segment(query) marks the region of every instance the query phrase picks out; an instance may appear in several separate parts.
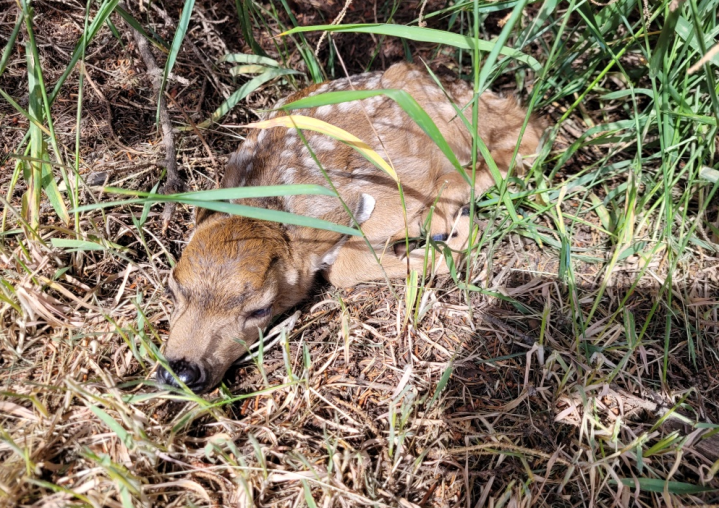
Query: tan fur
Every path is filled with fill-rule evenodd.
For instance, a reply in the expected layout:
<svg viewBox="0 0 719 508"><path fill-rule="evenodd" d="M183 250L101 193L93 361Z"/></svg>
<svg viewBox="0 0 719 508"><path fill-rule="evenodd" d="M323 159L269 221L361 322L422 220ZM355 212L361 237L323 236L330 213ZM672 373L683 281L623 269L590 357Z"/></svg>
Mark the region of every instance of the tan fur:
<svg viewBox="0 0 719 508"><path fill-rule="evenodd" d="M409 260L411 268L422 269L424 249L411 252L407 258L386 247L408 235L418 236L432 204L441 192L431 224L431 234L458 232L446 242L457 251L467 243L468 219L459 212L470 200L470 188L438 148L393 100L381 96L365 100L292 112L318 118L346 130L368 143L396 169L403 187L407 217L406 226L396 183L348 146L317 133L304 131L305 137L351 210L360 212L365 194L375 199L374 210L361 228L383 262L380 267L362 237L347 238L335 233L198 211L198 226L168 284L177 301L166 352L168 359L184 360L200 365L209 373L208 388L219 382L229 366L258 338L259 330L266 327L272 317L285 311L307 296L318 271L336 286L350 286L363 281L383 279L383 269L390 278L405 277ZM277 128L264 131L253 131L229 161L222 187L312 183L327 186L326 180L294 130ZM428 74L413 65L400 63L383 72L375 72L310 87L287 98L285 103L318 93L352 89L404 89L428 112L463 165L471 163L471 136L448 99ZM479 131L501 171L506 174L526 113L515 100L485 93L479 103ZM337 198L325 196L292 196L241 201L245 204L286 211L348 225L352 222ZM463 109L472 98L472 90L463 81L442 82L453 102ZM534 119L526 128L519 152L523 157L534 154L542 129ZM483 162L478 164L476 191L478 195L494 183ZM263 306L272 306L270 315L258 320L250 317L253 312ZM471 106L462 111L471 120ZM437 271L447 271L443 264L436 266ZM273 111L268 117L285 114Z"/></svg>

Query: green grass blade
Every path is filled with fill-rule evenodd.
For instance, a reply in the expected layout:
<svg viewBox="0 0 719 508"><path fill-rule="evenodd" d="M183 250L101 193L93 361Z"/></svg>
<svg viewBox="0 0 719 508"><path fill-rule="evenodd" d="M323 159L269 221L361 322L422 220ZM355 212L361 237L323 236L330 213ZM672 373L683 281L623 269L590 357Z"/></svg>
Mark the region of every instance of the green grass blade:
<svg viewBox="0 0 719 508"><path fill-rule="evenodd" d="M49 97L49 102L52 106L62 86L67 78L73 71L76 65L83 53L83 48L87 46L94 38L107 19L117 6L120 0L105 0L98 10L96 15L85 34L80 39L74 50L69 62L65 70L56 83Z"/></svg>
<svg viewBox="0 0 719 508"><path fill-rule="evenodd" d="M6 67L10 57L13 51L16 40L21 27L22 26L23 16L19 15L14 27L10 35L3 51L2 57L0 59L0 76L2 75Z"/></svg>
<svg viewBox="0 0 719 508"><path fill-rule="evenodd" d="M669 49L670 44L674 39L676 35L676 31L675 29L682 10L680 8L676 8L673 12L670 11L664 22L659 38L655 46L655 52L652 56L650 63L650 71L654 76L658 76L664 65L664 57Z"/></svg>
<svg viewBox="0 0 719 508"><path fill-rule="evenodd" d="M279 76L291 74L301 74L297 71L290 69L271 68L262 74L248 81L237 90L227 99L221 105L211 116L212 117L197 125L201 128L206 128L223 117L231 110L242 100L265 83Z"/></svg>
<svg viewBox="0 0 719 508"><path fill-rule="evenodd" d="M319 31L361 33L393 36L421 42L427 42L447 45L466 50L473 50L477 48L482 51L492 51L497 44L495 41L486 41L435 29L389 24L350 24L346 25L321 25L302 27L296 27L280 35L290 35L303 32ZM541 70L542 66L536 59L517 50L505 46L501 46L498 53L526 64L535 71Z"/></svg>
<svg viewBox="0 0 719 508"><path fill-rule="evenodd" d="M110 187L103 188L103 192L152 198L161 196L172 199L186 199L202 201L258 198L297 195L318 195L337 196L332 190L319 185L309 184L300 184L296 185L254 186L227 188L181 193L167 195Z"/></svg>
<svg viewBox="0 0 719 508"><path fill-rule="evenodd" d="M243 53L234 53L232 54L228 54L222 57L220 61L225 62L263 65L273 67L279 67L279 62L271 58L265 56L245 54Z"/></svg>
<svg viewBox="0 0 719 508"><path fill-rule="evenodd" d="M74 239L55 238L51 238L51 245L55 248L68 249L72 249L72 251L103 251L107 250L107 247L94 242Z"/></svg>
<svg viewBox="0 0 719 508"><path fill-rule="evenodd" d="M117 5L114 10L119 15L132 27L136 30L152 44L160 50L166 53L169 51L169 47L164 40L158 39L149 34L139 22L128 12L119 5Z"/></svg>
<svg viewBox="0 0 719 508"><path fill-rule="evenodd" d="M456 157L453 151L439 129L431 118L409 93L403 90L386 89L388 90L367 90L332 92L307 97L283 106L282 109L287 111L306 108L310 108L364 99L376 96L383 95L395 101L435 143L464 179L469 183L469 178Z"/></svg>
<svg viewBox="0 0 719 508"><path fill-rule="evenodd" d="M450 363L444 371L438 383L434 393L431 399L427 405L427 407L432 407L433 403L439 398L442 392L446 387L453 372L454 366L451 361Z"/></svg>
<svg viewBox="0 0 719 508"><path fill-rule="evenodd" d="M28 119L32 124L46 134L50 136L50 131L46 128L38 118L23 108L8 94L2 89L0 89L0 95L15 109L24 117Z"/></svg>
<svg viewBox="0 0 719 508"><path fill-rule="evenodd" d="M94 405L89 405L88 408L111 430L116 434L125 445L132 449L133 445L133 441L132 437L125 429L125 428L107 413L99 407Z"/></svg>
<svg viewBox="0 0 719 508"><path fill-rule="evenodd" d="M495 64L502 50L506 48L505 44L509 37L516 23L522 15L523 10L529 0L524 0L516 4L509 19L504 26L499 36L496 40L492 41L493 45L486 60L482 65L479 75L479 90L483 91L488 78L490 74L494 70ZM539 71L542 67L534 69Z"/></svg>
<svg viewBox="0 0 719 508"><path fill-rule="evenodd" d="M266 209L244 205L223 202L209 201L195 201L187 200L185 201L178 201L189 205L196 206L219 212L243 216L260 220L270 221L279 223L326 230L353 236L362 236L359 230L320 219L290 213L282 211Z"/></svg>
<svg viewBox="0 0 719 508"><path fill-rule="evenodd" d="M266 56L265 52L255 39L253 33L252 20L252 16L248 8L248 4L250 0L235 0L235 5L239 23L244 40L248 43L255 55Z"/></svg>
<svg viewBox="0 0 719 508"><path fill-rule="evenodd" d="M26 43L26 52L28 76L29 100L29 113L36 118L44 118L48 126L49 138L52 144L55 156L66 184L68 181L53 125L50 102L47 96L41 66L41 62L36 43L32 23L33 11L26 3L22 2L23 14L25 18L28 39ZM45 163L32 163L34 179L36 177L35 168L39 166L40 186L45 192L51 204L60 218L65 224L69 224L70 218L62 196L54 179L51 166ZM30 127L31 145L30 154L33 158L49 162L49 155L43 133L35 124ZM32 213L39 213L39 209L30 211ZM32 201L33 206L40 203ZM32 193L33 200L37 197ZM33 187L33 193L37 190ZM35 218L39 219L39 215Z"/></svg>
<svg viewBox="0 0 719 508"><path fill-rule="evenodd" d="M666 481L661 479L647 478L638 478L636 482L631 478L621 478L620 480L623 485L630 487L636 487L637 483L640 489L650 492L663 493L665 485L669 493L681 495L692 494L697 494L705 492L716 492L717 489L692 484L683 482L671 481ZM610 483L614 483L612 480Z"/></svg>
<svg viewBox="0 0 719 508"><path fill-rule="evenodd" d="M168 77L172 71L186 34L190 19L194 6L195 0L185 0L178 25L165 65L159 93L160 98L163 95L166 85ZM158 106L155 120L159 123L160 107L161 102L158 97Z"/></svg>
<svg viewBox="0 0 719 508"><path fill-rule="evenodd" d="M308 507L309 508L317 508L317 505L312 495L311 490L309 484L306 480L301 480L305 501Z"/></svg>
<svg viewBox="0 0 719 508"><path fill-rule="evenodd" d="M46 148L42 130L34 123L29 126L30 140L30 155L34 162L29 162L29 171L26 176L27 186L27 219L32 228L36 228L39 223L42 183L43 163L39 161L45 160ZM28 71L28 114L35 118L42 116L41 100L39 90L39 84L36 78L34 58L31 49L27 47L26 52Z"/></svg>
<svg viewBox="0 0 719 508"><path fill-rule="evenodd" d="M171 195L148 194L143 197L121 202L105 202L86 205L76 208L74 212L132 204L160 203L170 201L203 208L219 212L298 226L327 230L343 234L355 236L361 236L361 232L357 229L316 218L294 214L287 212L225 202L208 200L224 198L238 199L238 196L245 197L261 197L302 194L318 194L335 196L334 192L320 186L305 185L289 186L281 186L220 189L195 193L186 193ZM199 195L200 199L195 198L193 194Z"/></svg>
<svg viewBox="0 0 719 508"><path fill-rule="evenodd" d="M325 78L321 67L314 53L311 48L311 46L305 38L303 34L300 34L300 38L301 44L296 44L297 49L301 55L309 71L310 75L315 83L319 83L325 80ZM288 4L287 0L280 0L281 3L291 22L295 27L300 28L297 19Z"/></svg>

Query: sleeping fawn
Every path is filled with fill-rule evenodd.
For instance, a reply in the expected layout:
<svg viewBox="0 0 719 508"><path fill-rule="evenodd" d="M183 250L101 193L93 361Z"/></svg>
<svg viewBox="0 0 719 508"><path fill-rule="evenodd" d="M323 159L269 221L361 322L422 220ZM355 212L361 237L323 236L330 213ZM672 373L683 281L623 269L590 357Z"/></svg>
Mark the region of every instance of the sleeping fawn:
<svg viewBox="0 0 719 508"><path fill-rule="evenodd" d="M423 270L425 247L406 250L404 239L427 235L459 253L467 243L471 223L466 207L470 199L470 186L435 144L391 98L381 95L371 98L292 112L326 121L362 139L397 171L404 198L404 210L397 183L349 146L317 132L303 131L306 145L293 127L251 131L237 152L230 157L222 183L223 188L291 184L328 184L308 145L353 215L334 196L302 195L240 200L243 204L290 212L350 226L360 226L366 238L201 210L196 212L196 229L170 277L167 288L175 306L165 355L174 374L195 392L202 393L217 385L233 362L244 355L273 317L281 314L307 297L319 272L335 286L344 287L371 280L405 277L409 269ZM472 136L458 110L471 120L472 88L462 80L441 79L441 88L428 73L411 64L399 63L382 72L372 72L311 86L288 97L277 106L324 92L351 90L400 89L409 93L434 121L462 165L472 164ZM523 158L535 153L542 130L539 122L531 118L519 144L519 156L511 163L527 113L514 100L486 92L480 96L478 132L502 174L512 165L521 172ZM477 196L495 183L479 154L474 188ZM176 379L160 366L157 379L176 386ZM435 274L448 271L441 255L436 257ZM266 118L287 114L275 109Z"/></svg>

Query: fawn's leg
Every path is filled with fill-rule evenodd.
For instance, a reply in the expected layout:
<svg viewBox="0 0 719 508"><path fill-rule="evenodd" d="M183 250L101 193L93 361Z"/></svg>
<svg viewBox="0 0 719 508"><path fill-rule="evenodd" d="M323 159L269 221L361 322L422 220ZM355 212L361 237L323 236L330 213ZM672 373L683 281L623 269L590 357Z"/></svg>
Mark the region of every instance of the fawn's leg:
<svg viewBox="0 0 719 508"><path fill-rule="evenodd" d="M386 274L389 279L405 278L409 270L414 270L423 273L425 264L425 251L432 255L432 250L426 251L425 247L418 248L410 251L409 256L398 256L389 242L384 252L378 249L376 253L381 263L381 267L361 237L351 237L343 247L335 263L325 271L326 278L334 285L338 287L349 287L361 282L383 280ZM454 251L453 256L455 264L459 262L462 252L466 248L470 224L470 219L468 215L463 215L461 209L449 229L450 233L444 243ZM443 253L436 250L433 263L431 256L428 262L427 273L444 274L449 272Z"/></svg>

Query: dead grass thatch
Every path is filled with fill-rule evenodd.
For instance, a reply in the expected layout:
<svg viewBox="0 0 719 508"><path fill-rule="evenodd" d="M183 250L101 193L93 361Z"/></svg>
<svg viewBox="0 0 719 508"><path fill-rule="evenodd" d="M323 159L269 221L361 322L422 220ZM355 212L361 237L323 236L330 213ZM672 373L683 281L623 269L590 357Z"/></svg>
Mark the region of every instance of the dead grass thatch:
<svg viewBox="0 0 719 508"><path fill-rule="evenodd" d="M672 271L652 230L653 211L633 238L652 256L624 255L604 279L615 246L582 191L570 189L558 207L568 216L584 217L571 232L573 246L581 250L565 278L558 250L516 232L484 246L470 282L480 291L461 291L451 279L433 281L418 301L407 301L404 286L366 285L343 291L319 285L315 297L276 328L277 345L265 351L263 361L248 360L229 373L224 386L203 399L155 385L153 358L167 331L169 311L163 285L192 228L191 210L180 208L163 236L159 208L117 207L82 214L76 227L81 238L98 246L92 250L58 248L53 240L77 237L45 207L38 240L26 241L16 216L24 186L21 178L6 202L7 226L0 242L0 344L0 503L7 506L398 506L402 507L561 506L675 506L716 502L718 460L717 355L718 251L691 245ZM113 18L120 40L105 26L87 50L80 154L83 202L108 199L102 185L150 191L163 172L152 87L119 18ZM200 123L235 89L233 78L217 62L225 53L245 51L232 5L200 2L169 88L171 117L179 124ZM36 2L36 36L47 83L58 80L82 30L84 6L77 2ZM213 188L227 156L239 142L238 130L219 125L201 133L190 128L177 134L178 163L190 189ZM0 189L6 196L17 160L12 158L29 122L2 101ZM57 135L70 154L74 145L78 78L75 72L62 90L54 110ZM286 92L288 85L270 84L251 94L225 124L244 124ZM0 81L0 87L15 98L27 97L24 57L18 44ZM582 135L593 112L589 108L568 118L553 149L559 153ZM365 65L374 46L368 36L355 45L336 39L353 71ZM143 10L131 10L167 41L175 29L152 5ZM562 171L590 166L602 156L600 145L581 148ZM310 24L332 15L335 3L317 11L296 1L297 16ZM0 9L0 41L13 29L16 3L5 0ZM394 42L381 42L377 68L405 54ZM550 238L561 240L557 224L540 214L534 224ZM627 180L625 173L616 172L597 193L609 193ZM446 53L436 53L431 63L439 68L457 68ZM541 113L557 121L567 105L549 104ZM368 20L369 11L354 6L345 22ZM419 1L396 14L406 22L417 16ZM272 51L272 23L257 41ZM485 229L501 228L503 223L484 213ZM175 19L181 4L172 1L162 6ZM671 275L671 299L659 290ZM288 65L303 66L297 55L291 52ZM603 282L608 282L596 309L592 309Z"/></svg>

